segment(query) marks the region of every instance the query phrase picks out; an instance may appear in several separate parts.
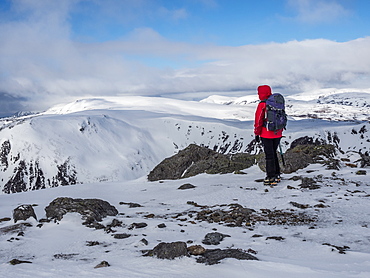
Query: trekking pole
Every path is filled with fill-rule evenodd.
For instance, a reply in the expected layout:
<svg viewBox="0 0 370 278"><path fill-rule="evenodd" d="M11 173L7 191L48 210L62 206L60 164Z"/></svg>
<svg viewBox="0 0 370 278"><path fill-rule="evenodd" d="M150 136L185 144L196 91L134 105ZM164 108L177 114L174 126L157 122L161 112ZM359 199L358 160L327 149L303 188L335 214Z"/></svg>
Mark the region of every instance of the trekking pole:
<svg viewBox="0 0 370 278"><path fill-rule="evenodd" d="M279 147L282 161L283 165L284 167L285 165L285 161L282 150L281 144L279 142Z"/></svg>

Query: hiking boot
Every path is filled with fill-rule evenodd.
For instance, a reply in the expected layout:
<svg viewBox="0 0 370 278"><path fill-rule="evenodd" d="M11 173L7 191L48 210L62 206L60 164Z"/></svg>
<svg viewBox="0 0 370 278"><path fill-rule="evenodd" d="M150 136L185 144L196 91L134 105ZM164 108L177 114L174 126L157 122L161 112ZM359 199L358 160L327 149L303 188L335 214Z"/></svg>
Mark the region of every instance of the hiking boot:
<svg viewBox="0 0 370 278"><path fill-rule="evenodd" d="M273 186L277 184L277 182L275 178L274 177L270 178L271 177L266 177L264 180L264 185L271 186Z"/></svg>
<svg viewBox="0 0 370 278"><path fill-rule="evenodd" d="M282 176L278 175L276 177L275 175L275 180L277 183L281 182L281 177Z"/></svg>

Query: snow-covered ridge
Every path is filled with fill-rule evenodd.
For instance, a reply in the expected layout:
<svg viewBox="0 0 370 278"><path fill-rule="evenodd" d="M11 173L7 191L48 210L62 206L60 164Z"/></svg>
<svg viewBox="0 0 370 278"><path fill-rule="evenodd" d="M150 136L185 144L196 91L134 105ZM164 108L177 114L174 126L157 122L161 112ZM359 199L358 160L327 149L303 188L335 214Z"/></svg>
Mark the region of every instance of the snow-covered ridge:
<svg viewBox="0 0 370 278"><path fill-rule="evenodd" d="M1 192L11 193L78 183L131 180L147 175L160 161L193 143L206 146L222 153L232 153L250 151L247 147L253 140L253 120L255 108L257 103L256 96L247 96L226 102L226 97L213 97L200 102L148 97L114 97L83 99L64 105L54 107L43 113L15 118L1 119L0 124L0 164ZM290 119L284 143L287 148L294 139L303 136L319 137L331 143L334 134L340 137L340 146L345 152L351 149L368 151L369 139L368 134L369 126L358 121L364 119L369 119L369 111L362 106L356 107L340 104L321 104L316 101L297 101L287 95L287 108ZM320 120L329 118L336 119L356 119L357 123L345 122L341 124ZM326 109L318 110L318 105L324 105ZM367 101L367 94L363 93L363 100ZM317 118L313 122L310 118Z"/></svg>
<svg viewBox="0 0 370 278"><path fill-rule="evenodd" d="M291 118L298 119L308 119L306 118L322 119L334 121L369 121L370 93L370 89L322 89L291 95L285 95L286 101L286 112ZM255 107L259 100L258 99L257 95L250 95L237 98L230 98L223 96L214 95L200 101L204 103L215 103L225 105L241 105L249 107L247 108Z"/></svg>

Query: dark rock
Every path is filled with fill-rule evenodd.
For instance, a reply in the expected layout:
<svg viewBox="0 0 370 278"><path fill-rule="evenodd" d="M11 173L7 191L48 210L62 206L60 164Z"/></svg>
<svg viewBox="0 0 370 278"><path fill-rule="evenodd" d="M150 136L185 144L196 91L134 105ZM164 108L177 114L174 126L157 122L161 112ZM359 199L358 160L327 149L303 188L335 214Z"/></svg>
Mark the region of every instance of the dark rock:
<svg viewBox="0 0 370 278"><path fill-rule="evenodd" d="M139 241L145 245L148 245L149 244L148 240L147 240L144 238Z"/></svg>
<svg viewBox="0 0 370 278"><path fill-rule="evenodd" d="M102 261L102 262L95 266L94 268L96 269L97 268L108 267L111 265L106 261Z"/></svg>
<svg viewBox="0 0 370 278"><path fill-rule="evenodd" d="M356 175L366 175L367 173L367 171L365 170L358 170L357 172L356 170Z"/></svg>
<svg viewBox="0 0 370 278"><path fill-rule="evenodd" d="M229 173L251 167L254 163L255 157L249 154L243 153L229 155L221 154L205 147L202 147L192 144L175 155L164 160L151 171L148 176L148 181L156 181L166 179L172 180L177 179L190 177L202 173L214 174L219 173Z"/></svg>
<svg viewBox="0 0 370 278"><path fill-rule="evenodd" d="M15 223L18 221L22 220L26 220L31 217L32 217L37 220L37 218L34 210L32 206L33 205L21 205L14 209L13 212L13 218Z"/></svg>
<svg viewBox="0 0 370 278"><path fill-rule="evenodd" d="M9 264L14 265L16 265L24 263L33 263L29 261L20 260L16 259L11 259L13 260L9 261Z"/></svg>
<svg viewBox="0 0 370 278"><path fill-rule="evenodd" d="M197 187L189 183L187 183L182 185L178 188L179 190L192 189Z"/></svg>
<svg viewBox="0 0 370 278"><path fill-rule="evenodd" d="M47 218L58 220L61 220L66 213L76 212L82 215L82 219L85 220L85 224L87 225L98 221L102 221L103 218L107 216L116 216L118 213L117 209L106 201L98 199L75 199L67 197L59 197L51 202L45 209Z"/></svg>
<svg viewBox="0 0 370 278"><path fill-rule="evenodd" d="M324 142L319 140L320 139L315 139L315 141L312 137L304 136L306 137L301 137L295 140L291 143L290 148L293 149L297 146L300 145L312 145L316 146L324 144Z"/></svg>
<svg viewBox="0 0 370 278"><path fill-rule="evenodd" d="M118 204L123 205L128 205L129 207L130 208L134 208L141 207L143 206L137 203L133 203L129 202L130 203L125 202L121 202Z"/></svg>
<svg viewBox="0 0 370 278"><path fill-rule="evenodd" d="M151 250L146 254L143 256L154 256L160 259L174 259L178 257L189 256L186 243L184 242L176 242L166 243L162 242L155 246L153 250Z"/></svg>
<svg viewBox="0 0 370 278"><path fill-rule="evenodd" d="M302 204L295 202L290 202L291 205L298 208L303 209L311 208L310 207L310 205L306 204Z"/></svg>
<svg viewBox="0 0 370 278"><path fill-rule="evenodd" d="M123 226L123 222L116 219L113 219L111 223L112 224L108 224L107 227L111 228L112 227L121 227Z"/></svg>
<svg viewBox="0 0 370 278"><path fill-rule="evenodd" d="M212 232L214 233L209 233L207 234L202 242L203 244L210 245L216 245L220 244L221 241L226 237L230 237L230 235L223 234L218 232Z"/></svg>
<svg viewBox="0 0 370 278"><path fill-rule="evenodd" d="M53 256L55 259L59 259L68 260L72 259L80 254L75 253L72 253L70 254L56 254Z"/></svg>
<svg viewBox="0 0 370 278"><path fill-rule="evenodd" d="M0 220L0 224L2 222L6 222L11 220L11 218L7 217L2 218Z"/></svg>
<svg viewBox="0 0 370 278"><path fill-rule="evenodd" d="M303 137L292 142L291 146L284 154L285 166L281 165L281 169L283 173L292 173L304 168L313 163L320 163L325 165L329 169L340 170L340 161L334 158L336 154L336 147L330 144L326 144L323 142L316 139L315 141L309 137ZM261 170L265 171L265 157L263 153L262 153L257 156L257 162ZM278 155L280 161L282 156Z"/></svg>
<svg viewBox="0 0 370 278"><path fill-rule="evenodd" d="M77 184L77 173L75 169L75 166L71 164L69 158L63 163L59 165L55 165L57 172L57 174L50 179L46 179L43 170L40 166L40 163L37 159L36 161L30 160L32 161L20 160L18 156L17 161L18 161L14 169L13 174L5 184L3 188L3 192L8 194L12 193L23 192L31 190L36 190L43 189L47 187L52 187L63 186L73 184Z"/></svg>
<svg viewBox="0 0 370 278"><path fill-rule="evenodd" d="M160 228L164 228L167 226L163 223L160 224L156 227Z"/></svg>
<svg viewBox="0 0 370 278"><path fill-rule="evenodd" d="M118 234L114 234L113 237L116 239L125 239L131 236L130 234L122 233Z"/></svg>
<svg viewBox="0 0 370 278"><path fill-rule="evenodd" d="M100 242L96 241L87 241L86 244L86 246L90 246L88 247L100 245Z"/></svg>
<svg viewBox="0 0 370 278"><path fill-rule="evenodd" d="M351 248L348 246L342 246L344 247L333 245L328 243L324 243L321 245L326 245L334 248L336 248L331 250L334 251L335 249L338 250L339 253L342 254L346 254L345 251Z"/></svg>
<svg viewBox="0 0 370 278"><path fill-rule="evenodd" d="M270 240L271 239L279 241L285 240L286 239L280 236L269 236L271 237L267 237L266 240Z"/></svg>
<svg viewBox="0 0 370 278"><path fill-rule="evenodd" d="M211 210L207 208L201 211L197 214L196 220L206 221L210 223L226 223L228 226L233 227L237 226L239 227L245 224L250 222L252 216L255 211L253 209L245 208L237 203L229 205L230 210L223 210L219 209Z"/></svg>
<svg viewBox="0 0 370 278"><path fill-rule="evenodd" d="M107 229L104 225L100 224L102 223L87 221L89 222L84 222L83 225L88 226L86 227L93 228L98 230L105 229L103 230Z"/></svg>
<svg viewBox="0 0 370 278"><path fill-rule="evenodd" d="M127 228L130 230L135 229L144 228L148 225L146 223L142 222L140 223L133 223Z"/></svg>
<svg viewBox="0 0 370 278"><path fill-rule="evenodd" d="M360 163L361 163L360 166L362 168L369 166L370 166L370 157L368 153L368 152L364 153L360 153L361 158Z"/></svg>
<svg viewBox="0 0 370 278"><path fill-rule="evenodd" d="M225 250L218 249L214 249L212 250L208 250L197 259L198 264L199 263L204 263L207 265L212 265L220 263L220 261L226 258L234 258L238 260L258 260L256 257L246 252L239 249L223 249Z"/></svg>
<svg viewBox="0 0 370 278"><path fill-rule="evenodd" d="M299 185L301 188L313 190L315 189L319 189L320 188L320 184L319 186L314 179L309 177L301 177L302 183Z"/></svg>

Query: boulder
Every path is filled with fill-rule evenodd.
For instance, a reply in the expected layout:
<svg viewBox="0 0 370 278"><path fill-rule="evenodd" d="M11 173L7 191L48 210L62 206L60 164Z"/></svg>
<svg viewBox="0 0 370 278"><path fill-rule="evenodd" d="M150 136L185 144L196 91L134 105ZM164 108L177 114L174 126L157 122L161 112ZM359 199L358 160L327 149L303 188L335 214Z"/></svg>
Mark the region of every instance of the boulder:
<svg viewBox="0 0 370 278"><path fill-rule="evenodd" d="M309 137L302 137L302 140L297 139L292 143L290 148L283 154L285 163L285 166L282 165L282 161L280 153L278 155L280 162L281 167L281 171L286 174L295 172L300 169L303 169L309 165L313 163L320 163L325 165L327 169L339 170L340 164L338 159L335 159L336 149L334 145L328 144L322 144L318 141L309 140ZM265 157L263 152L256 157L258 165L262 171L265 171ZM299 143L308 143L302 145Z"/></svg>
<svg viewBox="0 0 370 278"><path fill-rule="evenodd" d="M176 242L166 243L164 242L160 243L147 253L145 256L154 256L160 259L170 259L170 260L174 259L178 257L189 256L186 242L182 242L178 241L180 242Z"/></svg>
<svg viewBox="0 0 370 278"><path fill-rule="evenodd" d="M230 173L251 167L254 163L255 159L254 156L246 153L230 154L221 154L210 149L193 144L192 144L175 155L164 160L151 171L148 176L148 180L151 181L165 180L167 179L171 180L190 177L201 173L214 174L219 174Z"/></svg>
<svg viewBox="0 0 370 278"><path fill-rule="evenodd" d="M37 218L34 210L32 206L33 205L29 205L25 204L19 206L13 210L13 218L15 223L18 221L22 220L26 220L31 217L32 217L37 220Z"/></svg>
<svg viewBox="0 0 370 278"><path fill-rule="evenodd" d="M118 214L118 210L113 206L106 201L98 199L75 199L67 197L59 197L51 202L45 209L47 218L57 220L61 220L66 213L76 212L82 215L82 219L86 221L85 224L102 221L103 218L107 216L115 216Z"/></svg>
<svg viewBox="0 0 370 278"><path fill-rule="evenodd" d="M212 232L214 233L209 233L207 234L202 242L203 244L210 245L216 245L220 244L221 241L226 237L230 237L230 235L223 234L218 232Z"/></svg>

